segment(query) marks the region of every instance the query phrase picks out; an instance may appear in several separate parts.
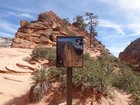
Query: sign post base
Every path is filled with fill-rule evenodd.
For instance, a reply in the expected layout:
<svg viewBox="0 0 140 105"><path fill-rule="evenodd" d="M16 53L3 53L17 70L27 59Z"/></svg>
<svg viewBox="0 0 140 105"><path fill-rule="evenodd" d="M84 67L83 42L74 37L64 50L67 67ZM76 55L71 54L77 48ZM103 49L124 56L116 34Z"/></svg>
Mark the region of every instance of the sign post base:
<svg viewBox="0 0 140 105"><path fill-rule="evenodd" d="M72 105L72 67L68 67L67 70L67 105Z"/></svg>

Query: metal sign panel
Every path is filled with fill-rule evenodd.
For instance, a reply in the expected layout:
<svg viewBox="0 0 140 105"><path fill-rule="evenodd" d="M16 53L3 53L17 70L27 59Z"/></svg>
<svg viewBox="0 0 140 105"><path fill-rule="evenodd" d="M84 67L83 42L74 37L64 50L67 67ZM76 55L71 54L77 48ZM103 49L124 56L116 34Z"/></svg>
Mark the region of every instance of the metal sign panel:
<svg viewBox="0 0 140 105"><path fill-rule="evenodd" d="M58 36L57 39L57 55L56 66L59 67L83 67L83 36Z"/></svg>

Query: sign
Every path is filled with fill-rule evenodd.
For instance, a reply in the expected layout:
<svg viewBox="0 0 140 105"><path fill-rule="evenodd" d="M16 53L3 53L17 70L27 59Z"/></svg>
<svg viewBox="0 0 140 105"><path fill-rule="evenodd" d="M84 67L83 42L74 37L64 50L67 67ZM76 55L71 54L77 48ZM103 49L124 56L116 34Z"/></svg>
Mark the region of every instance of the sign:
<svg viewBox="0 0 140 105"><path fill-rule="evenodd" d="M83 36L57 36L57 53L56 66L59 67L83 67Z"/></svg>

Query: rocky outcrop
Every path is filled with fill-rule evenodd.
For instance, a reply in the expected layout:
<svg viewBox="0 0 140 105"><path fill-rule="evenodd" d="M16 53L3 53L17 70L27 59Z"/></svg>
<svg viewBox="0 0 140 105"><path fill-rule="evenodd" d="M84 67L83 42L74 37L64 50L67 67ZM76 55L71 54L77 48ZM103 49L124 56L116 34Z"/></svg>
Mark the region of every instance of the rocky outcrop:
<svg viewBox="0 0 140 105"><path fill-rule="evenodd" d="M20 27L15 34L15 37L11 46L11 47L18 48L33 48L37 45L43 45L47 47L55 47L56 45L56 40L57 36L76 36L80 35L84 36L84 51L91 53L92 53L91 55L92 57L96 57L100 56L102 51L105 50L104 46L95 38L92 39L93 43L90 48L90 35L87 31L83 29L79 29L75 24L71 24L66 21L64 21L64 19L59 18L56 14L51 11L49 12L45 12L40 14L37 20L29 22L25 20L21 20L20 23Z"/></svg>
<svg viewBox="0 0 140 105"><path fill-rule="evenodd" d="M13 40L12 38L0 38L0 47L11 47L11 44Z"/></svg>
<svg viewBox="0 0 140 105"><path fill-rule="evenodd" d="M125 50L119 54L119 57L121 61L126 62L128 62L126 63L130 65L130 68L131 66L133 70L140 71L140 38L136 39L135 41L131 42L131 44L127 46Z"/></svg>
<svg viewBox="0 0 140 105"><path fill-rule="evenodd" d="M29 22L25 20L21 20L20 22L20 26L21 26L16 33L15 36L14 40L12 44L12 47L23 48L34 48L36 45L41 44L47 46L56 46L56 37L62 35L60 36L65 36L72 35L70 36L79 35L83 35L85 37L84 42L85 40L85 45L89 46L89 41L90 35L84 30L80 30L76 27L70 24L71 23L66 23L63 19L59 18L56 14L51 11L49 12L45 12L40 14L38 18L38 20Z"/></svg>
<svg viewBox="0 0 140 105"><path fill-rule="evenodd" d="M48 90L48 85L45 80L44 82L43 82L40 82L34 86L31 87L29 95L30 101L30 103L36 103L40 101L41 101L41 100L44 96L44 94L45 96Z"/></svg>

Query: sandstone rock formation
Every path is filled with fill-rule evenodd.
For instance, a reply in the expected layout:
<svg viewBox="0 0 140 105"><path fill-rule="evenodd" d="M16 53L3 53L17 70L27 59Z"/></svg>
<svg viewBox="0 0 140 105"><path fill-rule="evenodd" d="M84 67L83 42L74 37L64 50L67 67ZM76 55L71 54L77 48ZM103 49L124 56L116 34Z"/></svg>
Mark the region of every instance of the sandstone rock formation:
<svg viewBox="0 0 140 105"><path fill-rule="evenodd" d="M69 23L66 24L66 22L59 18L56 14L51 11L49 12L41 13L38 18L38 20L29 22L25 20L21 20L20 23L21 27L18 30L15 35L15 38L12 44L12 47L25 48L33 48L38 44L42 44L48 46L55 46L56 44L56 37L61 35L63 36L72 35L70 36L79 35L83 35L85 38L85 44L89 44L88 39L89 41L89 33L88 33L85 31L81 31L77 28Z"/></svg>
<svg viewBox="0 0 140 105"><path fill-rule="evenodd" d="M140 71L140 38L136 39L135 41L131 42L131 44L127 46L125 50L119 54L119 57L121 61L128 62L126 63L130 65L130 68L131 66L133 70Z"/></svg>
<svg viewBox="0 0 140 105"><path fill-rule="evenodd" d="M90 52L92 57L96 57L100 56L102 51L105 50L104 46L95 38L92 39L94 43L94 45L92 45L92 48L88 48L90 47L90 35L86 30L82 30L77 27L76 26L65 21L64 20L64 19L59 18L56 14L51 11L50 12L46 12L42 13L39 15L38 20L33 21L29 22L25 20L21 20L20 22L20 26L21 26L17 31L15 35L15 37L11 46L11 47L18 48L33 48L37 45L43 45L47 47L51 47L56 46L56 37L59 36L79 36L77 35L82 36L80 35L84 36L84 51Z"/></svg>

